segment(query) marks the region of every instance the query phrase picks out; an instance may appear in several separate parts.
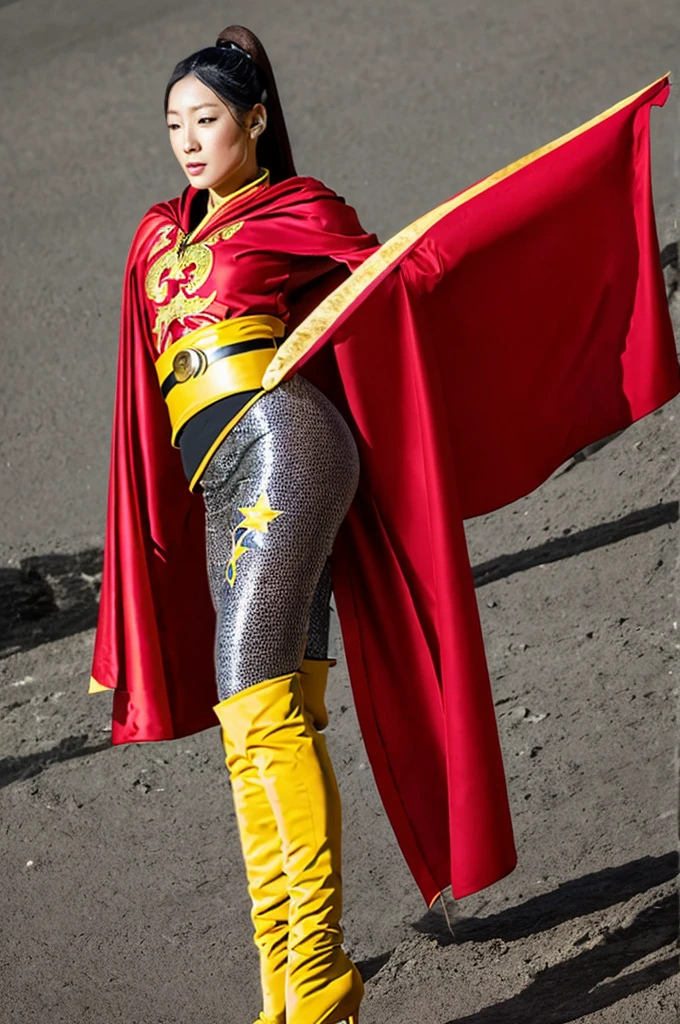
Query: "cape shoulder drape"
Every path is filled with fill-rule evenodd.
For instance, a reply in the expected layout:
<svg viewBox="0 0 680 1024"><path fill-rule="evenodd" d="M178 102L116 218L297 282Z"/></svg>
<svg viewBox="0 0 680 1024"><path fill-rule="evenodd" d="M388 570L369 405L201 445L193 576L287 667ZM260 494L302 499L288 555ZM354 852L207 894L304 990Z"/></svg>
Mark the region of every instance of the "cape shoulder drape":
<svg viewBox="0 0 680 1024"><path fill-rule="evenodd" d="M264 380L268 388L301 368L339 404L355 432L362 460L361 486L334 551L334 587L361 728L382 799L410 868L428 903L450 883L457 898L479 890L513 869L515 855L494 712L462 520L501 506L534 488L574 451L635 421L671 398L679 389L678 369L658 253L651 193L649 151L649 107L664 104L669 89L666 77L590 123L441 205L373 252L363 251L351 276L321 302L281 347ZM115 687L113 742L181 736L213 724L212 621L205 578L200 500L190 497L169 445L165 411L143 346L132 343L139 330L135 258L131 252L126 285L101 615L93 674L104 686Z"/></svg>

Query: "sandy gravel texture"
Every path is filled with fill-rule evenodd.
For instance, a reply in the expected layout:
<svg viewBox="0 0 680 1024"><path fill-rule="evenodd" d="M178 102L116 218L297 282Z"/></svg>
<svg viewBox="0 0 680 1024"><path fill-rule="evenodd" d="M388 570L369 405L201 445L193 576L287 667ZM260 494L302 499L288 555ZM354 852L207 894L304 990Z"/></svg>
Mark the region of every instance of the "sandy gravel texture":
<svg viewBox="0 0 680 1024"><path fill-rule="evenodd" d="M383 238L472 181L560 134L679 64L676 2L663 0L649 9L632 0L524 0L320 3L235 2L220 12L204 1L117 0L101 7L82 0L22 0L0 6L0 58L3 104L0 192L4 242L0 291L4 310L0 464L0 858L0 1022L6 1024L249 1024L259 1011L256 963L240 852L217 729L177 742L111 748L108 697L86 695L100 576L120 283L127 245L144 209L183 186L168 152L159 102L172 63L231 21L249 24L264 37L276 68L300 170L320 176L347 196ZM348 947L368 982L361 1024L670 1024L678 1018L677 802L676 723L678 688L678 405L676 401L601 447L564 466L537 493L467 526L517 833L520 865L511 876L478 896L427 911L402 860L377 795L360 737L335 619L333 641L340 662L331 677L329 746L340 778L345 817L345 923ZM654 118L655 192L669 300L679 328L677 185L680 121L677 95Z"/></svg>

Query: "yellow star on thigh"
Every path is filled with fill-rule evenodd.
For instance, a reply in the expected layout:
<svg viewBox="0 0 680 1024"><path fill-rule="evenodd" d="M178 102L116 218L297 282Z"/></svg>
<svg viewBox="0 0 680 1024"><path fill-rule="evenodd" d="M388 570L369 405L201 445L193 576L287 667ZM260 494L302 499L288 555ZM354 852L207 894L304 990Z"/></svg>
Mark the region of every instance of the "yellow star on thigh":
<svg viewBox="0 0 680 1024"><path fill-rule="evenodd" d="M239 512L243 515L244 519L239 525L239 529L252 529L258 532L267 533L268 529L269 523L282 514L282 511L272 509L266 491L258 499L255 505L251 507L240 507Z"/></svg>
<svg viewBox="0 0 680 1024"><path fill-rule="evenodd" d="M232 553L225 573L227 581L232 589L235 585L237 576L237 562L244 555L253 549L253 545L247 543L254 533L267 534L270 523L284 512L272 509L268 496L265 491L258 499L255 505L251 507L240 507L238 510L243 517L241 521L232 532ZM254 547L259 547L259 541Z"/></svg>

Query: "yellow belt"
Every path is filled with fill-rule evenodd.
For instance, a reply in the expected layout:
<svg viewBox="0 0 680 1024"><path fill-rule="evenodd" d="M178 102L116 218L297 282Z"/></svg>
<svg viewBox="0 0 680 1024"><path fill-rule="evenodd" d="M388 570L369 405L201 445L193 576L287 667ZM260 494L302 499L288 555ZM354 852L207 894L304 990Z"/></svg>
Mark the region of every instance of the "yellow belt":
<svg viewBox="0 0 680 1024"><path fill-rule="evenodd" d="M193 416L219 399L235 394L261 389L263 375L277 350L277 338L284 337L285 324L276 317L265 315L253 315L230 319L200 327L179 339L161 354L155 364L161 390L169 411L172 430L172 444L176 445L180 431Z"/></svg>

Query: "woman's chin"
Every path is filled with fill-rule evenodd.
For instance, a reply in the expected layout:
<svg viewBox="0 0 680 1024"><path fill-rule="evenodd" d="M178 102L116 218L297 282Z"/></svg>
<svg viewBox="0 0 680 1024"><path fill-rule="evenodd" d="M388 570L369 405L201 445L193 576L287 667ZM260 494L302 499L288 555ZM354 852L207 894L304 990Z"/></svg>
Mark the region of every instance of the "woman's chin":
<svg viewBox="0 0 680 1024"><path fill-rule="evenodd" d="M203 172L196 174L191 174L187 172L187 176L189 183L198 189L207 189L213 187L215 181L214 176Z"/></svg>

